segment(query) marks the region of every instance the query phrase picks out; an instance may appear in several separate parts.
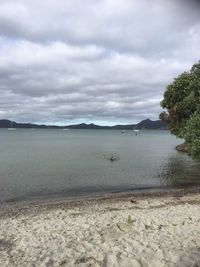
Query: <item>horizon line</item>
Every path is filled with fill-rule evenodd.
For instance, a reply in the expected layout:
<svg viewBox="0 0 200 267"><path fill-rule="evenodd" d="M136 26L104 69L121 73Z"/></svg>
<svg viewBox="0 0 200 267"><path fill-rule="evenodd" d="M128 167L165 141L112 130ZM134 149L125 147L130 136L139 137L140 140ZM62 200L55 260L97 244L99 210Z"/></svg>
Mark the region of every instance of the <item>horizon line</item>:
<svg viewBox="0 0 200 267"><path fill-rule="evenodd" d="M140 123L141 122L146 121L150 120L148 121L153 121L153 122L157 121L161 121L160 119L156 120L154 120L147 118L148 119L144 119L136 123L132 123L122 124L124 123L120 124L121 123L110 125L101 125L91 122L87 123L83 122L71 124L62 125L54 124L43 123L35 122L17 122L13 120L7 119L0 119L0 121L6 121L13 122L19 124L31 124L41 126L50 126L61 127L74 126L83 124L86 125L93 125L103 127L112 127L117 126L121 125L119 126L136 125Z"/></svg>

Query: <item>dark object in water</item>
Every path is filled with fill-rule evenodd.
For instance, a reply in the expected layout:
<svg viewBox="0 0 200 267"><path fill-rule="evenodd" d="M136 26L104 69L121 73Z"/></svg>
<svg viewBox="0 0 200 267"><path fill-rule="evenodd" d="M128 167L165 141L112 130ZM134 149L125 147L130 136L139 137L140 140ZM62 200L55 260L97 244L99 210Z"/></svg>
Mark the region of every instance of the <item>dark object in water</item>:
<svg viewBox="0 0 200 267"><path fill-rule="evenodd" d="M111 156L110 158L110 162L111 160L112 162L117 160L119 159L115 156Z"/></svg>
<svg viewBox="0 0 200 267"><path fill-rule="evenodd" d="M112 152L106 155L105 153L104 157L105 159L111 162L118 161L120 158L121 157L117 154Z"/></svg>

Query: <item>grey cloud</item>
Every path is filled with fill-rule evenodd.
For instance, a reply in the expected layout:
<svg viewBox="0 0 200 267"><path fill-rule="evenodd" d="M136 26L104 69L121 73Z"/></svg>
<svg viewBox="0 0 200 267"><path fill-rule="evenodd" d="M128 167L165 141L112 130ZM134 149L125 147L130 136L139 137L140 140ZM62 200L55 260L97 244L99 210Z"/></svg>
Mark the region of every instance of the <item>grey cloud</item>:
<svg viewBox="0 0 200 267"><path fill-rule="evenodd" d="M66 1L48 0L44 1L18 0L1 0L0 8L0 118L9 118L19 121L65 123L71 123L79 121L89 122L102 121L109 123L129 123L138 121L147 117L154 119L158 118L160 108L159 104L165 87L176 75L190 68L192 64L198 61L200 57L200 30L199 7L194 2L189 6L186 1L169 1L155 0L151 1L143 0L139 1L125 0L108 0L98 1L88 0L84 1L84 8L82 0Z"/></svg>

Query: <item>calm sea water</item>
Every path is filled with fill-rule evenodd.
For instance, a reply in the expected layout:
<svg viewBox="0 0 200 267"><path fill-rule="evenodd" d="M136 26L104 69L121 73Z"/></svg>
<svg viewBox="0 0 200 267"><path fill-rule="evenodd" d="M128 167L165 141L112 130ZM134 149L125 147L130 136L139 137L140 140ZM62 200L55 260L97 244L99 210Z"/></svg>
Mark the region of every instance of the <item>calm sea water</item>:
<svg viewBox="0 0 200 267"><path fill-rule="evenodd" d="M118 192L139 189L188 186L195 185L200 185L200 162L193 160L185 154L179 153L173 148L182 141L177 139L166 131L143 131L140 135L136 136L131 132L127 132L123 134L119 131L109 130L41 130L19 129L15 131L9 131L6 129L0 129L0 201L9 200L28 199L34 197L75 196L94 194L101 194L111 192ZM108 159L113 156L119 160L112 162Z"/></svg>

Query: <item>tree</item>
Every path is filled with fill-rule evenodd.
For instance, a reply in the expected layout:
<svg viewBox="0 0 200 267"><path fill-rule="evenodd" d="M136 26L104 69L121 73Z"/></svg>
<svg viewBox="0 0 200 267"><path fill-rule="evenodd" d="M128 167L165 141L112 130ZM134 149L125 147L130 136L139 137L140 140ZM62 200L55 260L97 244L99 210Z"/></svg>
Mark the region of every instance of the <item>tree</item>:
<svg viewBox="0 0 200 267"><path fill-rule="evenodd" d="M193 157L198 158L200 159L200 114L199 112L195 112L190 118L187 123L184 136L189 150Z"/></svg>
<svg viewBox="0 0 200 267"><path fill-rule="evenodd" d="M167 110L160 114L160 118L168 123L169 130L178 137L185 139L186 144L188 148L190 154L195 157L200 157L200 60L199 63L195 64L189 72L185 72L178 76L172 83L168 85L164 94L164 98L161 103L162 107Z"/></svg>

